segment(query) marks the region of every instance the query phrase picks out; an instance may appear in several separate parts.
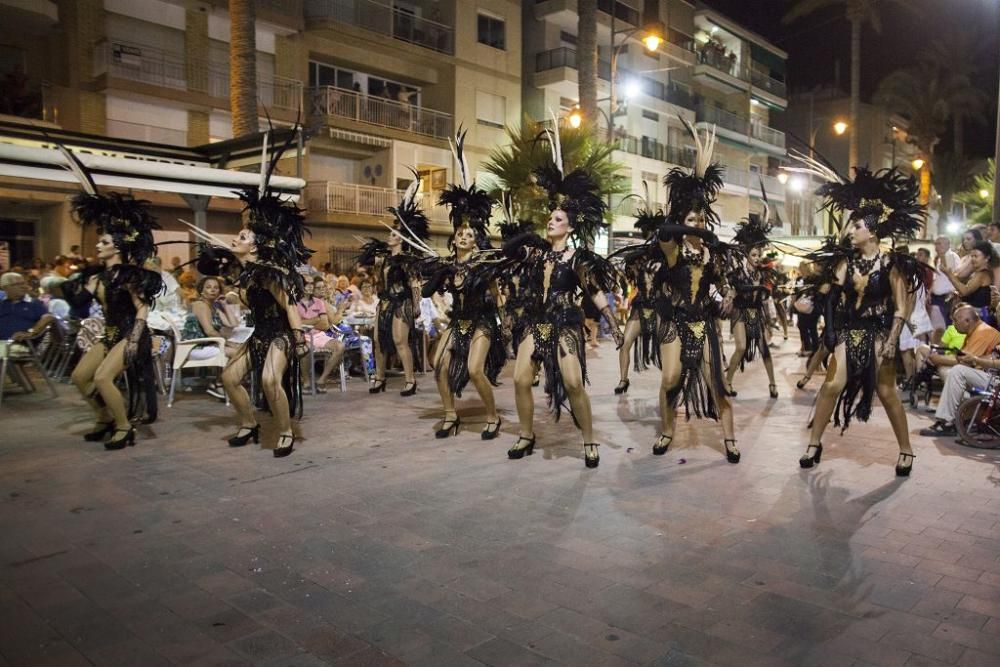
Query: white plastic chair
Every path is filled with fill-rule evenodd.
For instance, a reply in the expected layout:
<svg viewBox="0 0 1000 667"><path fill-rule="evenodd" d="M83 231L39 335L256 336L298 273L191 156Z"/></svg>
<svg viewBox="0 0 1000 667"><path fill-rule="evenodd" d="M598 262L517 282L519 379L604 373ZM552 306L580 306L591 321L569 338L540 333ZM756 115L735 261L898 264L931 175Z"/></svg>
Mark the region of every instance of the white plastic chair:
<svg viewBox="0 0 1000 667"><path fill-rule="evenodd" d="M175 394L175 389L181 375L182 369L213 367L223 369L227 364L227 358L225 352L225 339L218 337L209 337L186 340L182 340L178 329L174 325L174 354L172 366L172 374L169 391L167 407L172 407ZM208 357L194 359L190 358L193 350L200 345L210 345L214 347L214 354ZM226 404L229 405L228 393L226 399Z"/></svg>
<svg viewBox="0 0 1000 667"><path fill-rule="evenodd" d="M49 324L31 338L22 340L19 347L11 340L0 341L0 404L2 404L5 380L10 371L12 379L22 386L26 393L35 392L35 387L25 369L29 366L34 366L38 371L51 391L53 399L59 396L38 354L35 344L51 331L53 325Z"/></svg>

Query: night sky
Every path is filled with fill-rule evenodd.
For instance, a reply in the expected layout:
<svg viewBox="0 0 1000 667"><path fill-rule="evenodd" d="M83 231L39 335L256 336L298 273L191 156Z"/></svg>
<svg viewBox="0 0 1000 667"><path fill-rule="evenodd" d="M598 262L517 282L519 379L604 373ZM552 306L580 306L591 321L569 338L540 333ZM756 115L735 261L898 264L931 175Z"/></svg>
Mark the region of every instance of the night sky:
<svg viewBox="0 0 1000 667"><path fill-rule="evenodd" d="M890 0L880 0L883 28L881 35L867 25L862 32L862 100L868 100L882 78L893 70L913 63L922 43L932 39L947 25L961 29L980 28L985 56L980 79L982 88L993 102L992 109L987 111L988 123L979 126L966 124L966 152L971 156L992 156L994 151L995 124L998 77L998 1L991 0L903 0L906 4L923 6L918 16ZM729 16L762 35L789 53L787 82L793 91L806 90L815 85L832 84L835 78L836 61L840 60L840 83L845 93L849 91L850 61L850 32L842 3L820 11L789 25L782 25L781 20L788 8L795 3L791 0L707 0L705 4ZM945 137L939 148L950 150L950 137Z"/></svg>

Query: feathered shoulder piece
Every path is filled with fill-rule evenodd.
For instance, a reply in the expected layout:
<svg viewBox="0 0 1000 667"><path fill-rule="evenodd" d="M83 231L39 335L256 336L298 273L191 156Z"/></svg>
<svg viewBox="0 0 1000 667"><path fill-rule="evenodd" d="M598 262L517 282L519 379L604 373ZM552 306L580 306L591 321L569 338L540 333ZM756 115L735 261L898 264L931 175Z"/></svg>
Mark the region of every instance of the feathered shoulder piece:
<svg viewBox="0 0 1000 667"><path fill-rule="evenodd" d="M135 293L144 304L152 305L156 298L165 291L165 285L162 276L159 272L148 270L136 265L124 263L114 266L111 272L111 280L113 288L127 289Z"/></svg>
<svg viewBox="0 0 1000 667"><path fill-rule="evenodd" d="M533 231L528 231L515 236L507 240L503 245L502 252L505 257L516 260L524 259L526 250L537 250L546 251L551 248L551 244Z"/></svg>
<svg viewBox="0 0 1000 667"><path fill-rule="evenodd" d="M195 267L200 274L206 276L219 276L233 283L238 277L240 269L240 263L232 252L227 248L215 245L203 244L199 248L197 257L195 261Z"/></svg>
<svg viewBox="0 0 1000 667"><path fill-rule="evenodd" d="M664 183L668 190L668 219L675 224L681 224L689 212L694 211L703 213L710 228L721 222L720 217L712 208L723 186L723 167L712 160L716 140L714 131L705 134L703 139L693 125L684 118L680 118L693 140L696 148L695 165L691 173L677 167L673 168L664 179Z"/></svg>
<svg viewBox="0 0 1000 667"><path fill-rule="evenodd" d="M582 167L565 174L559 132L558 119L552 114L553 129L546 128L544 132L551 149L551 161L534 170L533 175L536 183L547 192L549 211L560 209L565 211L574 230L574 237L584 246L592 246L599 231L607 227L604 218L608 206L601 195L600 184L594 174Z"/></svg>
<svg viewBox="0 0 1000 667"><path fill-rule="evenodd" d="M308 263L314 251L305 246L305 235L309 233L304 213L294 202L284 200L271 188L270 183L278 163L296 135L292 134L280 149L274 151L268 160L268 152L271 135L269 131L264 133L259 184L255 187L246 188L237 192L248 218L246 226L254 234L258 260L263 264L281 267L293 272L297 267Z"/></svg>
<svg viewBox="0 0 1000 667"><path fill-rule="evenodd" d="M912 239L921 228L925 209L919 202L919 186L915 178L905 176L894 168L872 172L866 167L854 167L854 180L841 183L827 183L819 188L818 193L827 199L829 209L836 214L850 211L850 220L863 219L868 227L878 238L901 239Z"/></svg>
<svg viewBox="0 0 1000 667"><path fill-rule="evenodd" d="M821 247L805 255L805 259L813 263L819 277L818 282L822 284L829 283L833 281L837 267L855 252L848 238L840 239L835 234L825 238Z"/></svg>
<svg viewBox="0 0 1000 667"><path fill-rule="evenodd" d="M651 238L666 220L666 216L662 208L654 210L650 195L648 184L643 180L644 195L642 208L636 211L634 226L646 239Z"/></svg>
<svg viewBox="0 0 1000 667"><path fill-rule="evenodd" d="M740 222L737 227L733 237L734 242L746 250L757 247L766 246L770 243L769 236L772 229L772 225L762 217L752 213L749 218Z"/></svg>
<svg viewBox="0 0 1000 667"><path fill-rule="evenodd" d="M363 243L358 254L355 259L356 263L362 266L370 267L374 265L378 257L389 255L389 250L387 242L373 238L369 238L366 242Z"/></svg>
<svg viewBox="0 0 1000 667"><path fill-rule="evenodd" d="M457 231L461 226L466 225L473 229L481 248L488 237L488 229L493 201L487 192L477 187L475 180L470 178L468 165L464 153L464 145L467 132L459 128L453 141L449 140L452 152L458 168L459 182L448 185L439 197L439 204L449 206L449 217L454 230Z"/></svg>
<svg viewBox="0 0 1000 667"><path fill-rule="evenodd" d="M930 287L934 278L934 269L928 265L922 263L910 254L894 250L889 253L889 263L903 278L911 292L915 292L922 286Z"/></svg>
<svg viewBox="0 0 1000 667"><path fill-rule="evenodd" d="M587 248L577 248L574 252L571 261L573 268L586 274L594 287L598 290L605 293L613 291L620 286L624 287L625 281L623 276L607 258L601 256Z"/></svg>
<svg viewBox="0 0 1000 667"><path fill-rule="evenodd" d="M244 265L238 279L238 283L241 287L246 288L253 286L264 288L271 285L276 285L287 293L290 302L295 302L304 298L304 282L302 276L297 270L260 262L250 262Z"/></svg>

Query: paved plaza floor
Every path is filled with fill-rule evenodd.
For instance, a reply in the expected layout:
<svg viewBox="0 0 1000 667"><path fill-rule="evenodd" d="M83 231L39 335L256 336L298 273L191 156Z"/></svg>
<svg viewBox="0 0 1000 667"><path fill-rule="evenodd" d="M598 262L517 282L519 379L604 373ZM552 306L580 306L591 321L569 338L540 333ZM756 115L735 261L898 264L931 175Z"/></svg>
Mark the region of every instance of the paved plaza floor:
<svg viewBox="0 0 1000 667"><path fill-rule="evenodd" d="M822 464L807 472L796 463L808 439L804 427L820 378L806 392L794 389L802 368L794 338L775 351L780 399L769 401L763 369L758 363L737 379L736 420L742 463L727 464L715 422L683 423L667 456L653 457L650 450L658 433L656 373L635 374L627 396L615 397L617 356L609 342L590 356L591 392L602 455L600 468L587 471L571 419L553 425L538 389L538 448L533 456L511 462L505 455L517 432L509 367L496 394L505 420L499 440L481 442L482 412L472 389L459 404L464 430L446 441L432 437L440 409L430 376L422 376L416 397L401 398L399 378L375 398L355 379L347 391L306 398L301 445L285 460L255 447L231 450L224 440L235 431L229 408L203 394L182 394L155 425L141 428L138 446L116 453L80 439L92 421L71 387L62 384L57 401L42 394L6 397L0 416L0 665L494 665L683 665L1000 665L1000 455L914 435L931 421L926 413L909 413L917 460L910 479L895 478L896 446L882 409L844 434L828 430ZM265 419L264 448L277 438Z"/></svg>

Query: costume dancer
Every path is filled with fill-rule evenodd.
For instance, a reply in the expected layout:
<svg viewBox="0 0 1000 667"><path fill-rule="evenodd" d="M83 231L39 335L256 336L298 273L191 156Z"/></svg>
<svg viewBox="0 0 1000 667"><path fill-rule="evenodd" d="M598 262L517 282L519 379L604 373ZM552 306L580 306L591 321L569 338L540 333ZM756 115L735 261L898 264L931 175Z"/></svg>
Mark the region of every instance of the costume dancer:
<svg viewBox="0 0 1000 667"><path fill-rule="evenodd" d="M254 413L254 406L265 402L275 421L279 432L278 442L273 451L274 457L284 457L292 453L296 439L292 429L291 419L302 415L302 394L300 360L306 350L297 304L304 296L303 279L296 269L308 263L313 251L304 245L304 236L307 231L303 213L294 203L282 200L270 187L270 179L285 148L275 152L269 163L262 163L261 186L243 190L239 195L244 204L244 225L229 249L211 248L202 253L196 268L203 274L225 276L235 284L242 302L249 310L254 329L250 338L238 348L222 373L222 382L239 418L239 430L227 441L231 447L245 446L252 440L258 444L260 428ZM241 383L249 372L251 376L252 399Z"/></svg>
<svg viewBox="0 0 1000 667"><path fill-rule="evenodd" d="M448 258L431 258L432 276L423 288L423 298L429 298L440 293L449 292L453 298L449 309L442 305L449 323L447 329L442 332L436 350L434 369L438 389L444 409L444 420L435 435L438 439L457 434L461 423L455 407L455 397L461 397L463 390L471 379L486 408L487 423L481 434L482 440L492 440L498 436L501 422L497 413L492 389L506 361L505 342L500 330L496 277L500 264L490 253L480 252L490 248L488 228L493 201L487 193L470 181L463 151L465 133L460 131L453 146L461 183L448 186L440 196L439 203L450 207L449 217L454 229L449 245L454 253Z"/></svg>
<svg viewBox="0 0 1000 667"><path fill-rule="evenodd" d="M146 261L156 254L152 231L159 228L149 211L149 202L116 193L98 194L96 186L83 164L68 150L61 148L70 168L80 180L85 192L74 197L71 205L82 226L94 226L99 236L95 252L103 267L95 270L86 269L76 278L63 283L62 290L73 307L86 307L95 297L101 306L104 317L104 335L83 356L72 373L72 381L93 409L96 417L95 429L83 435L86 441L102 441L107 450L119 450L135 444L135 431L131 421L142 418L141 411L145 408L144 423L152 423L157 417L155 394L146 397L146 392L155 392L155 384L150 333L145 320L155 299L164 289L161 274L143 268ZM124 371L130 399L128 405L114 382Z"/></svg>
<svg viewBox="0 0 1000 667"><path fill-rule="evenodd" d="M413 396L417 390L414 369L414 360L418 355L419 333L416 326L416 318L420 310L420 281L417 263L421 256L404 247L403 233L417 245L416 250L423 254L425 241L429 238L429 221L415 201L420 177L415 173L416 185L407 189L399 205L388 209L396 218L386 241L371 239L363 245L357 263L369 268L377 286L379 299L375 322L374 351L376 370L369 392L373 394L386 391L385 371L388 359L394 354L398 355L404 371L405 384L400 396Z"/></svg>
<svg viewBox="0 0 1000 667"><path fill-rule="evenodd" d="M634 352L632 363L638 373L651 365L661 368L660 346L669 334L669 321L670 301L663 289L664 257L656 241L657 230L666 218L662 210L653 212L647 189L644 208L637 212L634 228L642 234L645 242L626 247L614 254L613 261L620 262L621 270L627 281L635 286L635 294L631 300L629 316L625 324L623 338L624 342L619 351L620 381L613 391L618 395L626 393L630 385L629 374L630 356Z"/></svg>
<svg viewBox="0 0 1000 667"><path fill-rule="evenodd" d="M502 295L501 320L504 336L510 344L512 352L516 352L526 332L528 323L526 313L539 310L542 300L541 295L542 275L531 275L538 268L529 264L521 263L512 266L508 264L498 277ZM533 231L533 224L531 220L516 219L512 197L509 192L503 192L500 203L503 221L498 225L501 239L504 244L522 234Z"/></svg>
<svg viewBox="0 0 1000 667"><path fill-rule="evenodd" d="M737 369L743 371L746 364L754 361L759 352L762 359L769 379L769 393L771 398L778 398L772 360L767 339L768 320L766 310L766 302L772 295L767 283L774 283L773 277L769 275L773 270L764 265L763 254L769 244L770 225L767 221L768 210L765 202L764 216L754 216L739 225L733 239L745 256L737 260L738 268L730 278L730 282L734 289L733 311L730 319L735 348L726 371L726 387L729 396L737 396L731 385Z"/></svg>
<svg viewBox="0 0 1000 667"><path fill-rule="evenodd" d="M557 421L564 402L568 399L574 419L583 434L585 467L593 468L599 465L598 443L593 440L591 404L584 387L587 381L585 353L584 314L581 305L584 290L588 291L598 308L609 321L617 346L623 343L616 317L608 305L605 294L616 284L616 274L609 262L589 249L599 228L604 225L605 204L594 176L583 167L565 174L557 125L555 131L547 131L552 153L552 162L534 171L537 182L548 194L551 213L547 226L547 241L532 233L523 234L507 242L503 250L516 269L535 283L524 286L542 296L525 311L525 331L517 350L514 374L516 406L520 423L520 437L507 453L510 459L519 459L532 453L536 440L533 428L534 407L531 388L539 366L544 367L546 392ZM572 239L577 247L568 245Z"/></svg>
<svg viewBox="0 0 1000 667"><path fill-rule="evenodd" d="M724 389L722 352L715 319L730 314L734 296L725 279L731 264L732 249L720 244L711 229L720 219L711 208L722 185L722 167L711 161L715 142L714 133L702 139L691 125L682 119L696 143L696 163L691 175L676 167L666 176L665 183L669 189L669 210L666 223L658 230L659 243L666 262L666 279L670 289L672 310L667 318L671 330L661 346L662 367L660 395L661 434L653 448L653 455L665 454L674 437L677 407L682 398L687 414L721 419L726 457L729 462L738 464L741 455L735 444L732 407ZM718 306L711 293L713 285L724 299Z"/></svg>
<svg viewBox="0 0 1000 667"><path fill-rule="evenodd" d="M871 413L873 399L876 392L885 409L898 443L900 452L896 466L897 476L909 476L914 458L909 439L906 416L895 388L895 358L898 338L912 308L912 299L922 277L923 268L909 255L879 248L881 239L911 238L920 227L924 208L917 202L918 186L915 179L902 177L895 169L873 173L863 167L855 167L853 181L842 178L833 171L813 161L808 161L805 170L829 181L818 189L818 194L825 196L827 209L836 217L849 210L848 232L853 248L833 259L834 274L826 304L824 343L832 355L825 382L819 392L809 443L800 463L802 468L810 468L820 462L823 450L821 439L830 418L845 431L853 418L866 422Z"/></svg>

